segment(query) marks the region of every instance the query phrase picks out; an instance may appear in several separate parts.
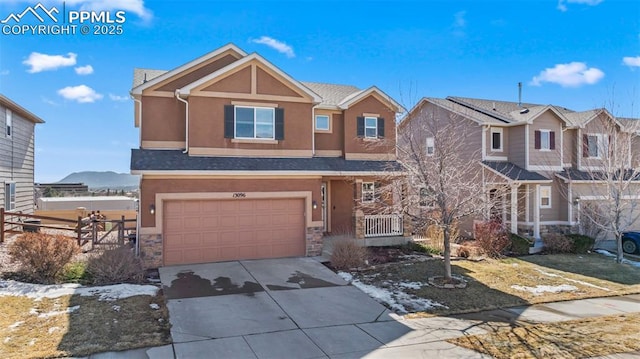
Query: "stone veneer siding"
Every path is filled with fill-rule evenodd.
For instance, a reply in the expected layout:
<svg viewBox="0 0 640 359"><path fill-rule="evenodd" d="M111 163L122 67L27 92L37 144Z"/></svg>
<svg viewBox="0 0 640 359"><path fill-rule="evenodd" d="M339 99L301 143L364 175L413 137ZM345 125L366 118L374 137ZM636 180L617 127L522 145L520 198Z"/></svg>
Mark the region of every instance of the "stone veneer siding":
<svg viewBox="0 0 640 359"><path fill-rule="evenodd" d="M324 227L307 227L306 230L306 256L318 256L322 255L323 241L323 233Z"/></svg>
<svg viewBox="0 0 640 359"><path fill-rule="evenodd" d="M560 225L546 225L540 224L540 235L543 239L546 235L553 234L569 234L578 232L578 226ZM518 225L518 234L529 237L533 236L533 226L528 226Z"/></svg>
<svg viewBox="0 0 640 359"><path fill-rule="evenodd" d="M143 235L139 235L138 239L140 242L140 257L142 261L145 268L157 268L162 266L163 256L163 240L161 234L147 234Z"/></svg>

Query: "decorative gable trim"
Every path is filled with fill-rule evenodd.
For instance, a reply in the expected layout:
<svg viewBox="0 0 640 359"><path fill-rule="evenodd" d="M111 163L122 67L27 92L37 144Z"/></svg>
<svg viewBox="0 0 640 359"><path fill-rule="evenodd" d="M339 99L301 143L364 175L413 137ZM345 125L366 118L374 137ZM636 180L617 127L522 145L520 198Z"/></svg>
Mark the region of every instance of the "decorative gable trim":
<svg viewBox="0 0 640 359"><path fill-rule="evenodd" d="M382 102L390 105L391 109L395 112L402 112L406 110L403 107L389 96L375 86L373 86L367 89L353 94L345 98L342 102L338 104L338 107L344 110L357 103L369 96L372 95Z"/></svg>
<svg viewBox="0 0 640 359"><path fill-rule="evenodd" d="M233 44L230 43L224 46L187 63L178 67L159 76L136 87L131 90L131 95L141 95L143 91L161 83L175 76L199 65L226 52L230 51L234 52L241 57L246 57L247 55L245 52Z"/></svg>

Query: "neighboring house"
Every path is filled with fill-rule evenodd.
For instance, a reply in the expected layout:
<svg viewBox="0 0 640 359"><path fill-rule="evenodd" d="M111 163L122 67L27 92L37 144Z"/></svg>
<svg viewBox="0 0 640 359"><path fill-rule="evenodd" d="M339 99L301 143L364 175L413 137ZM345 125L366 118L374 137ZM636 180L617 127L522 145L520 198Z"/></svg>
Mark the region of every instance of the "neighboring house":
<svg viewBox="0 0 640 359"><path fill-rule="evenodd" d="M34 135L35 125L45 121L0 93L0 207L8 211L32 214L34 210Z"/></svg>
<svg viewBox="0 0 640 359"><path fill-rule="evenodd" d="M586 202L603 200L606 195L598 181L593 180L594 173L603 168L602 150L607 148L607 133L604 124L614 124L615 131L630 136L638 130L638 122L632 119L616 118L604 109L577 112L558 106L452 97L446 99L424 98L409 112L398 128L400 139L406 131L414 131L424 145L424 150L433 152L437 145L427 131L415 131L426 121L440 121L448 118L466 126L466 148L469 161L477 161L479 171L483 171L483 184L490 203L484 218L497 218L507 225L513 233L521 233L538 239L547 232L580 232L579 220L580 206ZM628 149L629 168L640 169L640 139L634 134L634 141ZM640 176L630 187L623 197L633 201L640 201ZM640 230L640 219L628 228ZM640 218L639 211L633 218ZM472 228L463 228L471 233ZM491 198L495 192L497 198Z"/></svg>
<svg viewBox="0 0 640 359"><path fill-rule="evenodd" d="M140 128L140 148L132 150L131 173L141 175L139 244L141 256L148 266L273 257L316 255L321 254L323 234L358 233L363 229L354 223L354 216L361 214L361 206L377 200L375 177L384 171L397 170L395 143L395 117L402 107L375 86L362 90L352 86L299 82L256 53L248 54L234 45L229 44L170 71L135 69L132 93L135 103L135 125Z"/></svg>

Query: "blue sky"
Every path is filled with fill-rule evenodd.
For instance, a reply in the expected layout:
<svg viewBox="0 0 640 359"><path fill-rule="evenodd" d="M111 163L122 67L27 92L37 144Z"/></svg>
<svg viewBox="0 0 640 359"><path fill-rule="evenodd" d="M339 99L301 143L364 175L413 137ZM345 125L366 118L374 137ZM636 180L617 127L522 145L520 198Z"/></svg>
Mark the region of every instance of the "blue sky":
<svg viewBox="0 0 640 359"><path fill-rule="evenodd" d="M287 2L123 0L67 0L64 11L109 11L112 20L118 11L125 11L121 35L64 35L0 34L0 92L42 117L47 123L36 127L36 181L57 181L71 172L85 170L110 170L129 173L130 148L138 146L139 131L133 126L133 104L128 95L134 67L169 70L230 42L250 53L257 52L298 80L356 85L362 89L374 84L409 108L421 97L459 96L514 101L518 98L517 82L523 82L523 102L561 105L577 111L606 106L617 116L640 117L640 2L633 0L465 1L297 1ZM37 1L1 0L0 20L36 5ZM62 11L62 1L44 0L45 8L55 7ZM21 21L37 21L28 14Z"/></svg>

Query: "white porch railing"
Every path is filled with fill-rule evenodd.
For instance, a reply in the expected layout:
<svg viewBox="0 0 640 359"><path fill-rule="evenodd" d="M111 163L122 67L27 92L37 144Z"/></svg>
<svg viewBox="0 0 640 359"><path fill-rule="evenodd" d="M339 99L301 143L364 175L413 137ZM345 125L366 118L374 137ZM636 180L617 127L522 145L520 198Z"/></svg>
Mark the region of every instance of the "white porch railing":
<svg viewBox="0 0 640 359"><path fill-rule="evenodd" d="M364 215L364 222L365 238L370 237L397 236L403 235L403 219L401 215L395 214L388 215Z"/></svg>

